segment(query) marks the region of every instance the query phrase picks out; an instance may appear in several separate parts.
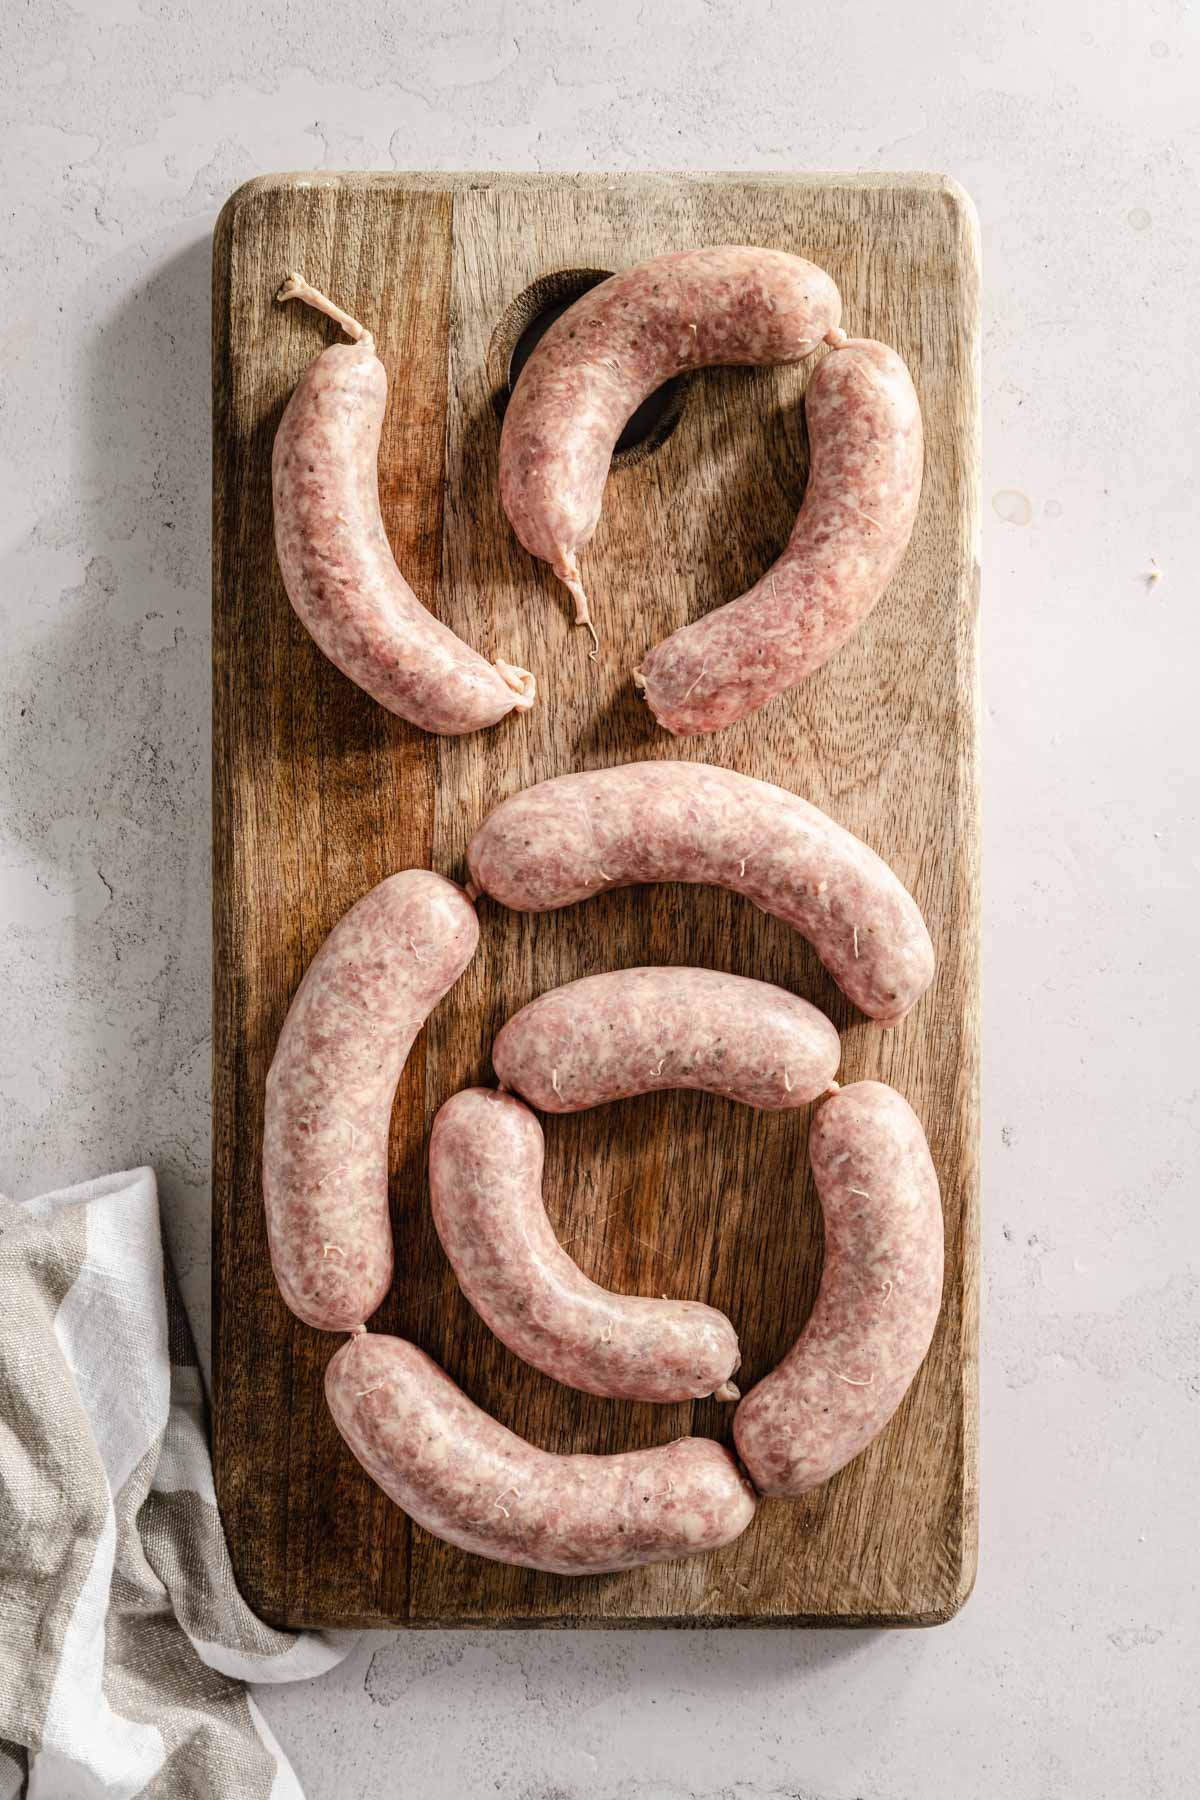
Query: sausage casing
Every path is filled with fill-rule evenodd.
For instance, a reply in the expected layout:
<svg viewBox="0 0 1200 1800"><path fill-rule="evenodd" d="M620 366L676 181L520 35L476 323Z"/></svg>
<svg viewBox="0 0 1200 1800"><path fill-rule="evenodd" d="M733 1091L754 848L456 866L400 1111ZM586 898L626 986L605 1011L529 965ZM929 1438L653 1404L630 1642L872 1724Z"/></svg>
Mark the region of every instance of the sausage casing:
<svg viewBox="0 0 1200 1800"><path fill-rule="evenodd" d="M696 1089L770 1111L806 1105L827 1088L837 1072L841 1041L829 1020L808 1002L774 985L713 970L684 967L648 967L589 976L542 994L511 1018L496 1037L492 1054L497 1080L543 1112L566 1113L639 1094L670 1089Z"/></svg>
<svg viewBox="0 0 1200 1800"><path fill-rule="evenodd" d="M661 1447L614 1455L553 1455L529 1444L478 1408L430 1358L410 1342L382 1335L361 1333L340 1349L327 1367L324 1390L338 1431L371 1477L411 1518L438 1537L476 1555L565 1575L606 1573L715 1550L739 1536L753 1518L756 1499L728 1451L709 1439L682 1438Z"/></svg>
<svg viewBox="0 0 1200 1800"><path fill-rule="evenodd" d="M812 460L809 480L797 521L784 552L747 593L673 633L650 651L635 679L659 724L675 735L686 737L731 725L806 678L842 646L878 601L905 552L915 521L924 467L921 409L906 366L896 352L876 341L851 339L825 356L809 382L805 401Z"/></svg>
<svg viewBox="0 0 1200 1800"><path fill-rule="evenodd" d="M609 888L663 881L702 883L733 889L796 929L810 942L833 979L859 1008L882 1024L898 1024L927 988L935 971L932 945L919 908L891 870L873 851L815 807L783 788L704 763L654 761L552 778L519 792L496 807L476 831L467 850L473 888L518 911L539 912L566 906Z"/></svg>
<svg viewBox="0 0 1200 1800"><path fill-rule="evenodd" d="M263 1146L263 1190L272 1263L283 1298L300 1318L321 1329L340 1331L358 1327L378 1307L390 1283L394 1259L388 1205L388 1144L393 1099L409 1050L426 1017L466 967L478 943L478 923L473 905L458 886L427 870L410 870L388 877L353 906L333 929L311 962L289 1007L267 1078Z"/></svg>
<svg viewBox="0 0 1200 1800"><path fill-rule="evenodd" d="M292 394L276 434L272 459L275 543L285 587L296 613L327 658L384 707L432 734L459 735L493 725L511 711L533 706L536 686L532 674L505 662L488 663L421 604L396 565L380 513L377 462L387 395L387 374L368 334L355 344L331 344L309 366Z"/></svg>
<svg viewBox="0 0 1200 1800"><path fill-rule="evenodd" d="M810 1133L810 1159L824 1217L825 1259L818 1297L805 1327L784 1360L746 1395L736 1411L734 1429L738 1452L757 1489L765 1495L795 1497L825 1481L871 1443L899 1406L928 1350L940 1308L943 1276L943 1224L938 1182L921 1124L903 1097L885 1084L866 1080L843 1087L815 1112Z"/></svg>
<svg viewBox="0 0 1200 1800"><path fill-rule="evenodd" d="M841 302L837 287L825 272L804 259L781 251L749 246L723 245L664 255L635 266L587 291L546 331L519 376L505 414L500 447L500 495L506 513L525 549L551 565L575 597L577 623L588 622L588 605L579 579L577 556L596 530L613 450L624 426L647 395L677 375L709 365L780 365L802 360L839 324Z"/></svg>
<svg viewBox="0 0 1200 1800"><path fill-rule="evenodd" d="M545 1140L535 1115L513 1095L471 1088L449 1098L436 1116L430 1144L430 1186L434 1223L464 1295L502 1342L531 1365L565 1384L593 1394L642 1401L665 1402L709 1396L726 1386L739 1363L738 1338L728 1318L701 1302L615 1294L586 1277L556 1239L541 1198ZM737 1389L730 1387L718 1397L737 1398Z"/></svg>

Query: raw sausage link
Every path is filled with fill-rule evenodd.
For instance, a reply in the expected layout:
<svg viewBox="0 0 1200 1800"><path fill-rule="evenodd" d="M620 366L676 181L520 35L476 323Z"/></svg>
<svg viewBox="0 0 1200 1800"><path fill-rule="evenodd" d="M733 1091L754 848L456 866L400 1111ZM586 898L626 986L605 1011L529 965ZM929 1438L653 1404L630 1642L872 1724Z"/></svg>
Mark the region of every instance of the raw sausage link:
<svg viewBox="0 0 1200 1800"><path fill-rule="evenodd" d="M558 777L536 784L500 804L477 829L467 850L473 888L519 911L542 912L568 905L609 888L659 881L705 883L735 890L800 931L851 1001L882 1024L898 1024L928 986L934 971L933 948L917 905L885 863L872 850L813 806L783 788L703 763L656 761Z"/></svg>
<svg viewBox="0 0 1200 1800"><path fill-rule="evenodd" d="M541 1201L545 1140L535 1115L512 1095L471 1088L451 1097L436 1116L430 1147L430 1183L434 1223L464 1295L500 1340L528 1363L567 1385L594 1394L639 1401L666 1402L711 1396L738 1398L730 1379L740 1360L735 1330L724 1314L702 1303L615 1294L588 1280L558 1242Z"/></svg>
<svg viewBox="0 0 1200 1800"><path fill-rule="evenodd" d="M288 596L300 619L329 660L384 707L428 732L456 736L492 725L511 711L532 707L537 686L530 672L501 661L489 664L423 607L398 569L388 542L379 506L377 463L388 381L370 334L295 275L280 289L279 299L301 298L337 319L356 341L327 347L305 372L290 399L276 434L272 462L276 551Z"/></svg>
<svg viewBox="0 0 1200 1800"><path fill-rule="evenodd" d="M281 1293L293 1312L312 1326L337 1332L356 1328L380 1305L390 1283L393 1259L388 1203L388 1147L392 1102L410 1047L427 1016L463 971L477 947L479 925L472 905L458 886L427 870L409 870L384 880L348 911L330 934L307 969L289 1009L267 1078L263 1146L263 1187L272 1262Z"/></svg>
<svg viewBox="0 0 1200 1800"><path fill-rule="evenodd" d="M829 275L804 259L777 250L739 246L718 246L657 257L608 279L581 296L544 335L521 372L505 414L500 447L500 489L503 506L522 545L535 556L549 563L576 600L576 623L590 624L588 603L579 578L577 556L595 531L614 446L631 414L656 388L681 373L712 365L778 365L799 361L830 335L839 341L840 295Z"/></svg>
<svg viewBox="0 0 1200 1800"><path fill-rule="evenodd" d="M643 1093L679 1088L697 1089L769 1111L800 1107L824 1091L836 1074L841 1052L838 1034L826 1017L804 1000L772 984L706 969L668 967L629 969L580 979L538 997L509 1020L494 1041L493 1064L498 1080L544 1112L566 1113Z"/></svg>
<svg viewBox="0 0 1200 1800"><path fill-rule="evenodd" d="M738 1452L758 1490L765 1495L795 1497L824 1482L870 1444L895 1412L926 1355L939 1312L943 1277L943 1225L938 1183L920 1121L895 1089L866 1080L841 1089L816 1112L810 1135L810 1159L824 1216L825 1258L820 1290L808 1323L788 1355L741 1403L734 1417Z"/></svg>
<svg viewBox="0 0 1200 1800"><path fill-rule="evenodd" d="M785 551L748 593L672 634L651 651L635 678L659 724L676 736L689 736L730 725L798 683L829 659L852 634L882 595L908 545L917 511L923 467L923 436L919 403L903 359L882 343L853 339L824 357L809 383L805 402L812 457L810 478L796 524Z"/></svg>
<svg viewBox="0 0 1200 1800"><path fill-rule="evenodd" d="M326 1396L336 1425L354 1455L387 1495L432 1534L476 1555L565 1575L606 1573L717 1549L741 1535L755 1513L755 1498L728 1451L711 1440L683 1438L662 1447L616 1455L553 1455L532 1446L477 1408L433 1361L410 1342L377 1334L359 1334L337 1352L326 1370Z"/></svg>

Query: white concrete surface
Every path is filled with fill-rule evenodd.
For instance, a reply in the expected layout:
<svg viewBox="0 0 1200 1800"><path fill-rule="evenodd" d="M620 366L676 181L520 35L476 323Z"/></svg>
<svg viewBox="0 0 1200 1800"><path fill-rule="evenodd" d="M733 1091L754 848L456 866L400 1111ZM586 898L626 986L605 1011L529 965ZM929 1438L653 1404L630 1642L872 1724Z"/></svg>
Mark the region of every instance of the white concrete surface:
<svg viewBox="0 0 1200 1800"><path fill-rule="evenodd" d="M976 1594L956 1623L930 1634L376 1636L325 1682L260 1697L312 1800L376 1794L512 1800L942 1800L1147 1800L1194 1791L1197 1762L1196 1490L1200 1365L1196 1199L1196 1057L1197 351L1200 23L1194 3L896 4L545 3L157 5L148 0L54 0L2 11L2 553L0 1185L17 1194L146 1159L161 1172L175 1251L196 1319L206 1311L208 1123L208 269L210 229L224 196L252 173L298 167L941 169L957 175L980 205L986 253L986 1039L983 1555Z"/></svg>

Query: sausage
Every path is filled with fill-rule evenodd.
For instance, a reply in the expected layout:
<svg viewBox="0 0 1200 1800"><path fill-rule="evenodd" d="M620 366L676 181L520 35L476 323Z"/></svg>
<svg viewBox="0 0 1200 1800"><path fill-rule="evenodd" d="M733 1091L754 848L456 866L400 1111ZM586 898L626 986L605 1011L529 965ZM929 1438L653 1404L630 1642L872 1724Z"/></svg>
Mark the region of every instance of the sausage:
<svg viewBox="0 0 1200 1800"><path fill-rule="evenodd" d="M477 1088L457 1093L440 1108L432 1131L429 1166L433 1219L464 1296L501 1341L529 1364L565 1384L589 1393L631 1400L665 1402L712 1396L736 1400L739 1391L730 1380L740 1360L735 1328L722 1313L702 1303L614 1294L589 1280L558 1243L542 1201L544 1137L535 1115L514 1096Z"/></svg>
<svg viewBox="0 0 1200 1800"><path fill-rule="evenodd" d="M499 1082L544 1112L567 1113L642 1093L681 1088L696 1089L771 1111L804 1106L826 1090L838 1070L841 1040L829 1020L806 1001L774 985L708 969L667 967L630 969L586 977L541 995L510 1019L495 1039L492 1061Z"/></svg>
<svg viewBox="0 0 1200 1800"><path fill-rule="evenodd" d="M388 710L429 732L457 736L492 725L511 711L533 706L537 687L530 672L503 661L489 664L422 606L397 567L386 536L379 505L377 463L388 381L369 332L295 274L279 290L277 300L301 299L338 321L355 342L328 346L304 373L286 408L275 437L272 465L276 551L287 594L299 617L329 661Z"/></svg>
<svg viewBox="0 0 1200 1800"><path fill-rule="evenodd" d="M521 912L551 911L610 888L659 881L706 883L741 892L762 910L785 921L809 941L837 984L861 1010L884 1025L898 1024L929 985L935 968L932 946L919 909L893 873L873 851L813 806L786 790L730 770L701 763L654 761L562 776L538 783L503 802L480 824L467 849L473 889Z"/></svg>
<svg viewBox="0 0 1200 1800"><path fill-rule="evenodd" d="M811 1126L809 1154L824 1219L825 1257L820 1290L808 1322L784 1360L749 1392L736 1411L734 1429L739 1455L760 1494L793 1498L822 1483L863 1450L883 1428L901 1402L927 1352L939 1312L943 1277L943 1227L938 1182L921 1124L903 1097L880 1082L862 1081L843 1088L817 1110Z"/></svg>
<svg viewBox="0 0 1200 1800"><path fill-rule="evenodd" d="M519 540L531 554L549 563L575 600L575 623L591 626L588 604L576 561L599 522L604 487L617 438L636 408L659 386L682 373L711 365L780 365L802 360L830 334L837 341L841 302L837 287L825 272L800 257L761 247L717 246L656 257L607 280L582 295L546 332L519 375L505 414L501 436L499 474L501 501Z"/></svg>
<svg viewBox="0 0 1200 1800"><path fill-rule="evenodd" d="M478 943L475 909L459 887L430 871L419 869L395 874L371 890L344 915L317 952L293 998L268 1072L264 1113L263 1190L272 1263L282 1296L294 1313L310 1325L333 1332L355 1329L377 1308L389 1287L393 1264L388 1202L388 1147L392 1102L410 1047L428 1014L463 972Z"/></svg>
<svg viewBox="0 0 1200 1800"><path fill-rule="evenodd" d="M660 726L683 738L731 725L794 686L828 660L861 624L889 583L909 542L917 511L923 470L923 434L919 403L905 363L892 349L873 340L851 339L823 359L808 385L805 402L812 460L805 497L786 550L747 593L673 633L651 651L634 677Z"/></svg>
<svg viewBox="0 0 1200 1800"><path fill-rule="evenodd" d="M718 1549L739 1536L753 1518L756 1499L728 1451L710 1439L682 1438L661 1447L614 1455L552 1455L526 1442L482 1411L417 1346L399 1338L365 1333L354 1336L331 1360L325 1378L326 1397L337 1428L356 1458L386 1494L428 1532L475 1555L564 1575L607 1573Z"/></svg>

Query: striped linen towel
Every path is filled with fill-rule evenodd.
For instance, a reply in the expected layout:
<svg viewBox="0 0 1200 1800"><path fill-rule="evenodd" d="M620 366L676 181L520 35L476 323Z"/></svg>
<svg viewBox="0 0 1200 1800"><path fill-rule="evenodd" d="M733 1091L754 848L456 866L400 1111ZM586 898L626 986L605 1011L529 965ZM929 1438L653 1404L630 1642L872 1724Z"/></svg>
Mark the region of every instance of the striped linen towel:
<svg viewBox="0 0 1200 1800"><path fill-rule="evenodd" d="M215 1502L206 1433L204 1396L192 1336L162 1249L155 1175L144 1167L18 1204L0 1197L0 1800L202 1796L217 1800L294 1800L302 1791L244 1684L310 1678L342 1661L356 1634L293 1634L268 1628L249 1611L236 1587Z"/></svg>

